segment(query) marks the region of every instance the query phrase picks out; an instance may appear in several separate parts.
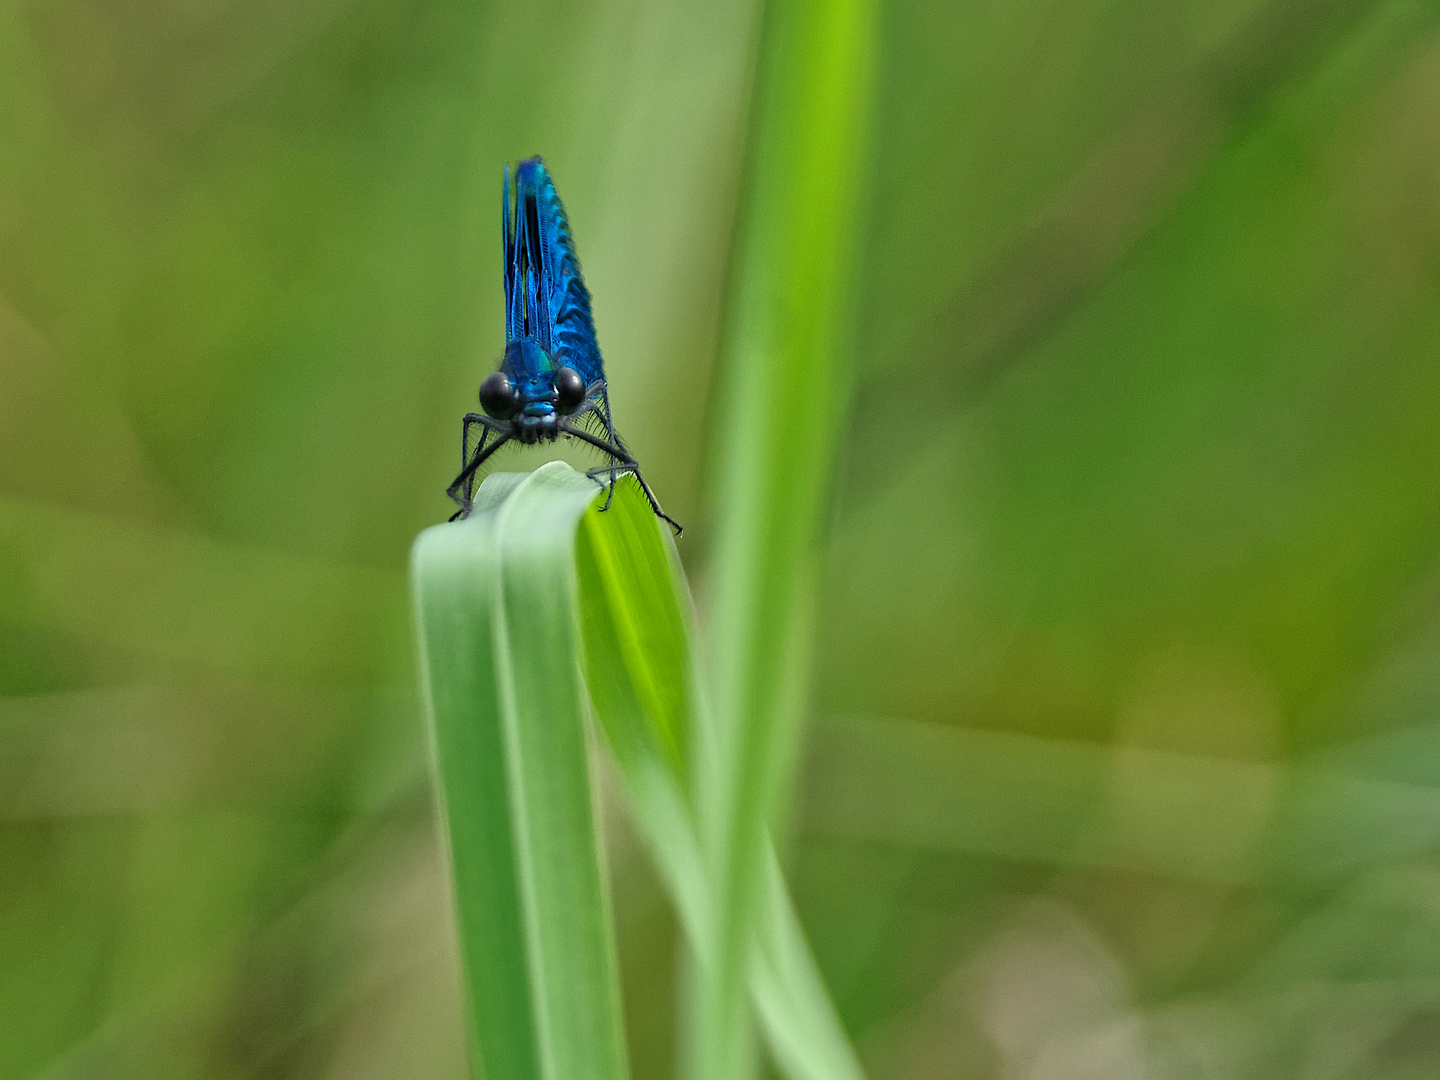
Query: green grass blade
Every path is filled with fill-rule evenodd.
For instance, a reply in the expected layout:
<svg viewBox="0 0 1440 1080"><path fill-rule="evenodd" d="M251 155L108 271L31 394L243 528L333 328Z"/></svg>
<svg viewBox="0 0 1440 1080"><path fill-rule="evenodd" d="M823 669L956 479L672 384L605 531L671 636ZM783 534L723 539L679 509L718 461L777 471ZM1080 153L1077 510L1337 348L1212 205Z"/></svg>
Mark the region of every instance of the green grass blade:
<svg viewBox="0 0 1440 1080"><path fill-rule="evenodd" d="M423 679L454 888L472 1048L490 1074L522 1080L539 1077L525 949L524 921L515 869L492 622L498 591L498 554L493 541L493 515L479 511L467 521L425 531L417 540L411 560Z"/></svg>
<svg viewBox="0 0 1440 1080"><path fill-rule="evenodd" d="M414 578L425 677L455 883L475 1046L487 1077L624 1076L614 954L595 844L576 663L575 613L579 604L587 687L641 826L688 934L706 960L709 891L688 787L700 704L685 591L674 551L643 498L629 484L618 487L611 511L599 513L593 483L557 463L526 477L494 476L482 487L470 520L427 530L415 545ZM794 915L778 864L767 848L766 885L747 979L776 1059L790 1080L857 1080L861 1075Z"/></svg>
<svg viewBox="0 0 1440 1080"><path fill-rule="evenodd" d="M576 550L586 679L595 712L621 770L634 814L701 962L708 964L705 905L710 902L692 806L684 784L691 762L675 754L699 711L686 593L672 543L638 492L628 485L618 489L610 512L593 510L584 517ZM836 1015L792 907L778 863L770 851L759 933L749 967L749 985L773 1055L789 1080L861 1080L862 1072Z"/></svg>
<svg viewBox="0 0 1440 1080"><path fill-rule="evenodd" d="M535 917L530 927L541 1045L548 1050L547 1074L559 1080L625 1076L617 966L606 891L601 877L587 759L575 631L573 547L576 524L598 492L594 482L557 462L533 472L499 510L496 530L503 580L506 670L513 681L501 687L511 760L512 796L520 805L517 854Z"/></svg>
<svg viewBox="0 0 1440 1080"><path fill-rule="evenodd" d="M588 663L587 678L595 704L623 763L656 753L684 784L690 775L690 734L695 727L697 691L688 615L689 604L672 540L661 536L657 520L634 484L617 486L609 511L596 509L583 518L576 554L580 571L582 627L604 627L608 662L603 668ZM630 709L621 708L617 694L633 697ZM585 640L588 649L593 638L587 634Z"/></svg>
<svg viewBox="0 0 1440 1080"><path fill-rule="evenodd" d="M614 944L600 865L586 753L574 625L573 541L576 523L596 494L595 484L558 462L521 479L494 477L483 485L477 511L468 521L426 529L417 541L411 561L422 661L454 880L474 1046L486 1080L622 1080L626 1073Z"/></svg>
<svg viewBox="0 0 1440 1080"><path fill-rule="evenodd" d="M688 935L693 938L706 897L705 874L695 834L694 813L685 781L690 762L678 749L686 745L698 698L679 568L644 499L627 484L617 487L610 511L594 510L583 519L576 549L585 679L594 712L626 785L629 802ZM660 686L679 687L679 694L654 692Z"/></svg>
<svg viewBox="0 0 1440 1080"><path fill-rule="evenodd" d="M873 0L776 0L768 6L758 81L753 155L728 313L715 430L717 530L709 594L714 598L709 637L716 753L698 778L706 858L713 869L709 962L696 965L688 1067L694 1080L744 1080L754 1069L745 981L756 922L766 891L765 829L781 799L797 739L808 669L809 622L820 527L840 424L849 398L851 285L872 68L875 14Z"/></svg>
<svg viewBox="0 0 1440 1080"><path fill-rule="evenodd" d="M748 983L768 1047L780 1070L792 1080L863 1080L863 1070L840 1021L803 932L772 845L766 844L765 891L757 924L757 945L751 960Z"/></svg>

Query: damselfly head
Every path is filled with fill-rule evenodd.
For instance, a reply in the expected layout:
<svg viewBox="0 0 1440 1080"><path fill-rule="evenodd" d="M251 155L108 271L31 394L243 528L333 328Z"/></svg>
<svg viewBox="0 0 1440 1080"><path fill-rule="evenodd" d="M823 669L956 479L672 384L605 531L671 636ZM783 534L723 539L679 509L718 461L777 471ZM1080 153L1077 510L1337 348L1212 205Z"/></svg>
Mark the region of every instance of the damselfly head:
<svg viewBox="0 0 1440 1080"><path fill-rule="evenodd" d="M523 339L508 345L500 370L490 374L482 383L479 396L483 409L491 418L510 424L512 437L525 444L554 440L559 435L559 417L573 414L585 402L587 387L579 373L569 366L557 366L551 357L533 340Z"/></svg>
<svg viewBox="0 0 1440 1080"><path fill-rule="evenodd" d="M524 441L532 424L525 423L526 416L542 421L540 438L551 437L552 421L543 421L544 417L554 414L571 415L585 403L588 388L584 379L573 367L559 365L534 339L520 339L509 343L499 371L485 378L480 390L480 400L485 412L494 419L505 421L517 420L516 435Z"/></svg>

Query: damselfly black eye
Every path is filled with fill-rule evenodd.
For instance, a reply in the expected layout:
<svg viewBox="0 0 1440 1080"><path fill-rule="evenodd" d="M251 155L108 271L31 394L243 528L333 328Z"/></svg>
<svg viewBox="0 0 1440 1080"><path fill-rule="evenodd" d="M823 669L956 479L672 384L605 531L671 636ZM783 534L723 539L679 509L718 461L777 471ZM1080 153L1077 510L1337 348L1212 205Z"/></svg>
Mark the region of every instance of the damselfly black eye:
<svg viewBox="0 0 1440 1080"><path fill-rule="evenodd" d="M483 409L491 417L498 420L507 420L512 418L517 410L517 405L514 389L504 372L496 371L485 378L480 387L479 398Z"/></svg>
<svg viewBox="0 0 1440 1080"><path fill-rule="evenodd" d="M572 368L566 366L559 369L554 378L554 384L557 396L557 407L562 414L571 414L584 402L587 387L581 376Z"/></svg>

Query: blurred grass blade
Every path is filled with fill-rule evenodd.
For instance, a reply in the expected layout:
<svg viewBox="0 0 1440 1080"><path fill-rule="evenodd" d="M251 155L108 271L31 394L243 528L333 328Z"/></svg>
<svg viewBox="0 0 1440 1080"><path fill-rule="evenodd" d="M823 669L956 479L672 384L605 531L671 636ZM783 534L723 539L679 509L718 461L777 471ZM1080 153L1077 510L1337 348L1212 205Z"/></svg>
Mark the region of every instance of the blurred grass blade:
<svg viewBox="0 0 1440 1080"><path fill-rule="evenodd" d="M757 921L758 936L750 967L749 986L769 1048L781 1071L793 1080L863 1080L864 1074L834 1007L796 914L774 848L767 842L763 904Z"/></svg>
<svg viewBox="0 0 1440 1080"><path fill-rule="evenodd" d="M492 1080L621 1080L626 1075L615 952L593 818L574 632L573 538L577 521L598 492L595 483L554 462L521 479L494 476L483 485L475 513L467 521L430 528L417 539L412 558L413 586L420 630L421 658L452 865L477 1074Z"/></svg>
<svg viewBox="0 0 1440 1080"><path fill-rule="evenodd" d="M660 527L639 492L628 484L617 490L611 510L603 515L593 508L583 520L576 549L586 680L593 706L624 777L633 812L675 902L682 925L699 954L707 947L705 907L709 902L693 809L684 784L696 765L684 751L700 706L689 624L689 603L670 536ZM861 1080L863 1074L836 1015L792 907L777 859L767 848L767 885L759 918L760 930L749 966L749 986L774 1057L789 1080Z"/></svg>
<svg viewBox="0 0 1440 1080"><path fill-rule="evenodd" d="M813 586L821 516L852 378L847 352L853 321L852 277L875 40L874 0L775 0L767 6L758 77L751 166L728 310L712 448L718 517L710 595L714 599L709 632L714 749L697 778L706 859L712 870L708 960L695 966L688 1064L692 1080L743 1080L754 1068L745 980L759 911L766 891L765 832L790 770L805 692Z"/></svg>

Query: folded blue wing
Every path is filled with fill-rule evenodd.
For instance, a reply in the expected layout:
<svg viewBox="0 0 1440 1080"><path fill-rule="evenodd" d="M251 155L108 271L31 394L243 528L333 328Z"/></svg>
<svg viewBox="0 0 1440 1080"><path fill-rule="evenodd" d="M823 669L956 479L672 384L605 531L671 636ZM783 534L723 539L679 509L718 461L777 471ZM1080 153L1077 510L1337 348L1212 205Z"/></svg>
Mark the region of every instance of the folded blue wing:
<svg viewBox="0 0 1440 1080"><path fill-rule="evenodd" d="M513 212L510 167L505 168L502 202L505 278L507 343L526 338L535 339L556 364L573 367L588 384L604 377L603 364L594 329L590 297L584 281L564 208L541 158L537 157L521 162L515 172Z"/></svg>

